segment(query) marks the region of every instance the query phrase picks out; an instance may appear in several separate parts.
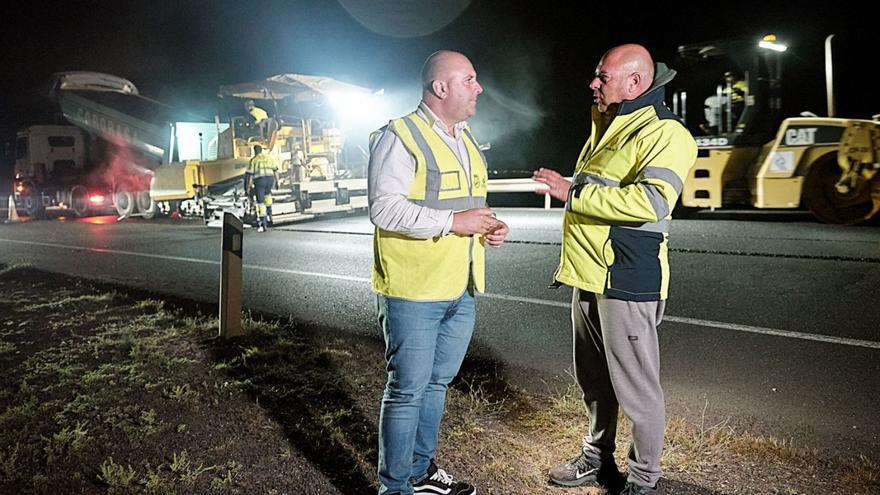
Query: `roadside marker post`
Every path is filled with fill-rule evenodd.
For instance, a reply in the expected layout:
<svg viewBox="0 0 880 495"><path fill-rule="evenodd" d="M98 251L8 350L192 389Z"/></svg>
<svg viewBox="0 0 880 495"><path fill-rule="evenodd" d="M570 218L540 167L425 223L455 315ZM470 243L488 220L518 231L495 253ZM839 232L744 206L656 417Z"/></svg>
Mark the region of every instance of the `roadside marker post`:
<svg viewBox="0 0 880 495"><path fill-rule="evenodd" d="M240 219L230 213L224 213L222 232L221 281L220 291L219 330L220 337L227 338L243 335L241 320L242 268L243 225Z"/></svg>

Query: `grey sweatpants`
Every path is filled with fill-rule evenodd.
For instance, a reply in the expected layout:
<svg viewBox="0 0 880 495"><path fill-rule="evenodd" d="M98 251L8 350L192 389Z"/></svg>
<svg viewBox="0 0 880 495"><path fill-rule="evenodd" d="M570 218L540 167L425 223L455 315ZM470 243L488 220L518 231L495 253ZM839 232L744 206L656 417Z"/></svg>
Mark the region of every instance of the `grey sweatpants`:
<svg viewBox="0 0 880 495"><path fill-rule="evenodd" d="M574 367L577 380L584 395L584 400L590 421L590 430L584 441L585 452L592 461L600 461L611 456L615 450L615 438L619 405L632 425L632 442L629 447L628 460L629 468L628 481L652 487L661 478L660 459L664 441L665 419L665 405L660 379L658 335L656 328L663 316L665 301L634 302L608 298L602 295L574 289L572 307Z"/></svg>

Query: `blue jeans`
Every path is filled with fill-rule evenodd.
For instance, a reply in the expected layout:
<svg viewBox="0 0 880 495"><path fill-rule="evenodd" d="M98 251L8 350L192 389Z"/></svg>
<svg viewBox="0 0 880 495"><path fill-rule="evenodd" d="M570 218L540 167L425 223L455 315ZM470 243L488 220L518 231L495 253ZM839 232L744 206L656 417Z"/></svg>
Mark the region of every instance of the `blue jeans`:
<svg viewBox="0 0 880 495"><path fill-rule="evenodd" d="M466 290L463 295L452 301L420 302L382 296L377 297L379 320L386 341L387 382L382 401L380 417L378 473L380 484L379 494L394 493L409 495L413 493L412 483L422 481L427 475L427 470L435 454L440 423L443 415L448 385L458 372L467 350L475 322L475 306L473 294Z"/></svg>

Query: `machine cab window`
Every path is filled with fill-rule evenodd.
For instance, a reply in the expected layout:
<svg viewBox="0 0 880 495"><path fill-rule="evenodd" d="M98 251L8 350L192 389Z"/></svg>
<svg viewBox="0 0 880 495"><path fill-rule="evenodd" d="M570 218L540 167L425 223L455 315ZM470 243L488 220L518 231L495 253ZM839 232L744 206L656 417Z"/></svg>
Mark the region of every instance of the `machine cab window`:
<svg viewBox="0 0 880 495"><path fill-rule="evenodd" d="M672 89L672 109L685 123L691 132L702 140L728 144L739 143L761 143L771 139L781 120L780 55L783 45L774 44L769 48L752 38L738 38L679 46L676 66L679 73Z"/></svg>

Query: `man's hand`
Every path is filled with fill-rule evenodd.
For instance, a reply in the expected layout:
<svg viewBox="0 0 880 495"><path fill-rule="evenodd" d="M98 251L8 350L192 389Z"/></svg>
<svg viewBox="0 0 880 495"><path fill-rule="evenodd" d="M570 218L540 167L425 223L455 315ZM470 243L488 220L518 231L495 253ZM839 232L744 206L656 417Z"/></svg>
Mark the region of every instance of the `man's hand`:
<svg viewBox="0 0 880 495"><path fill-rule="evenodd" d="M533 173L533 180L548 185L550 189L536 191L536 194L548 194L552 197L565 203L568 199L569 190L573 183L567 179L556 171L543 168L541 168Z"/></svg>
<svg viewBox="0 0 880 495"><path fill-rule="evenodd" d="M493 247L497 248L501 246L509 233L509 227L503 222L495 218L496 224L493 230L484 236L487 244Z"/></svg>
<svg viewBox="0 0 880 495"><path fill-rule="evenodd" d="M453 213L453 223L451 229L452 232L464 235L484 235L492 231L496 226L498 222L490 208L475 208L467 210Z"/></svg>

